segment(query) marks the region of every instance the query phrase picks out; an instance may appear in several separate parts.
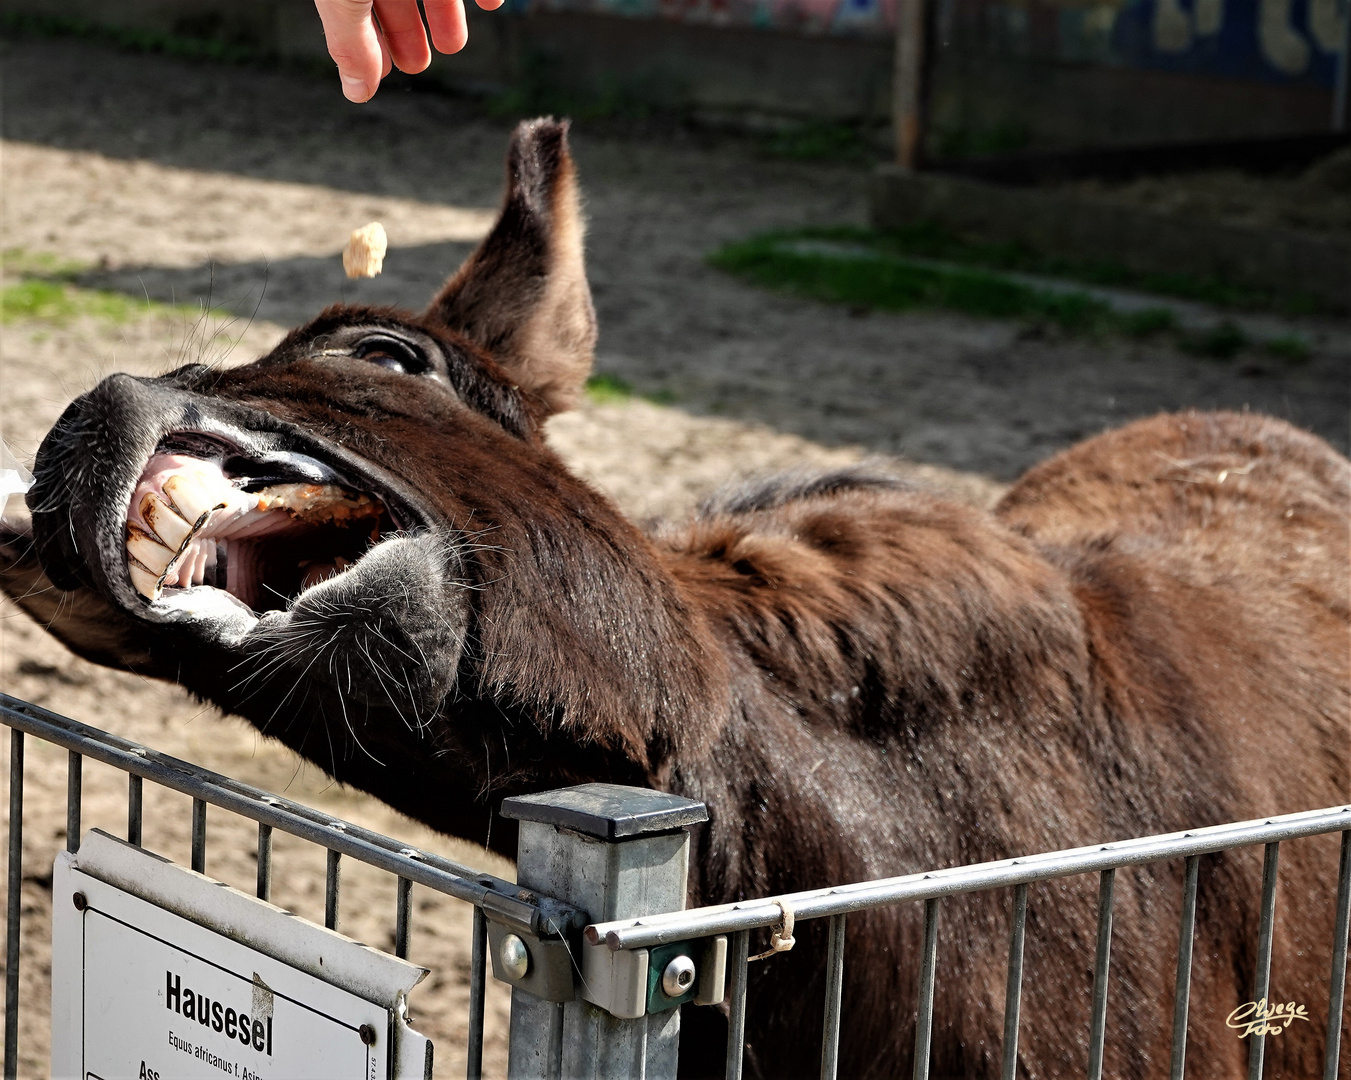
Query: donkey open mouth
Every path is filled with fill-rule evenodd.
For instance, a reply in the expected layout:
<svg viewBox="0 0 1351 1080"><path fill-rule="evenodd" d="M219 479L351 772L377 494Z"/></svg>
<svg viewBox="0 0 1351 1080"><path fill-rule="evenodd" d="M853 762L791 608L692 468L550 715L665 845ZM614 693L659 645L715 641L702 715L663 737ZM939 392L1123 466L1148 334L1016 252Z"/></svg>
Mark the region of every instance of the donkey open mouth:
<svg viewBox="0 0 1351 1080"><path fill-rule="evenodd" d="M1338 804L1351 799L1351 626L1347 563L1351 464L1319 440L1275 419L1229 413L1154 417L1096 437L1029 471L990 513L944 500L868 470L763 481L711 499L688 524L644 532L562 463L542 437L546 418L576 401L591 366L596 330L583 264L578 196L563 123L537 121L518 128L509 151L507 194L494 229L423 312L336 305L290 333L268 356L234 369L188 366L153 380L113 375L71 404L44 442L35 465L32 528L0 531L0 585L80 655L180 682L345 780L441 830L514 850L512 823L488 825L499 797L594 780L659 786L707 802L711 819L692 839L691 900L718 903ZM1085 1074L1095 899L1076 884L1046 884L1028 899L1021 1061L1040 1077ZM1217 1078L1245 1075L1246 1049L1223 1019L1251 995L1262 857L1242 850L1201 859L1189 1054ZM901 905L849 916L840 1075L910 1076L923 916ZM944 898L932 1048L936 1076L999 1076L1008 905L984 893ZM747 1070L764 1077L814 1076L821 1031L825 926L807 922L799 946L749 975ZM1272 994L1317 1009L1328 997L1336 839L1301 840L1281 854L1281 895L1298 897L1299 917L1280 919L1273 939ZM1170 1008L1177 915L1182 867L1159 863L1117 876L1111 977L1132 1002ZM1166 1074L1171 1033L1142 1006L1113 1016L1103 1074L1135 1079ZM1267 1045L1272 1075L1313 1076L1320 1048L1313 1024L1296 1026ZM721 1073L722 1037L686 1030L681 1069ZM705 1008L689 1024L721 1023Z"/></svg>
<svg viewBox="0 0 1351 1080"><path fill-rule="evenodd" d="M153 603L166 587L209 586L225 590L256 611L285 608L306 588L344 571L393 528L391 514L377 497L352 491L337 474L317 460L301 454L277 454L261 460L234 453L226 446L210 457L170 449L181 443L199 441L190 436L170 436L146 465L128 508L126 552L129 576L137 591Z"/></svg>

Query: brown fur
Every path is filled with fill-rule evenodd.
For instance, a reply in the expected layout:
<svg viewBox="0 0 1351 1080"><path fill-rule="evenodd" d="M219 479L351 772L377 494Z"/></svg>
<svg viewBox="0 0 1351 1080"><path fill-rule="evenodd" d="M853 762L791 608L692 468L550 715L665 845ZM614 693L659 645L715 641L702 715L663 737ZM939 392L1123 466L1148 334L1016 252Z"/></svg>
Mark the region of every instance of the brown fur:
<svg viewBox="0 0 1351 1080"><path fill-rule="evenodd" d="M445 831L484 840L501 796L596 779L655 785L706 801L711 821L695 833L690 902L719 902L1338 804L1351 800L1348 543L1351 465L1319 440L1276 420L1237 414L1162 415L1092 439L1031 470L990 514L859 472L754 485L710 503L690 524L645 535L559 461L541 439L541 419L579 392L593 343L571 166L560 125L538 123L517 133L503 222L424 314L333 308L254 365L224 372L189 367L157 381L112 379L74 404L43 446L34 496L43 573L80 596L79 617L52 627L78 650L148 672L176 678L347 780ZM109 539L145 457L188 410L344 456L421 511L436 546L382 546L398 570L381 578L375 549L316 603L303 593L281 618L231 638L210 622L150 624ZM1168 862L1118 872L1106 1075L1139 1079L1167 1074L1181 867ZM1021 1076L1066 1077L1085 1072L1098 882L1092 875L1032 887L1028 914ZM1194 1076L1241 1077L1248 1047L1223 1022L1253 986L1262 852L1246 849L1202 858L1188 1063ZM934 1076L998 1075L1010 898L1006 891L944 900L940 914ZM1268 1040L1268 1076L1314 1076L1325 1029L1338 840L1325 836L1283 845L1271 995L1305 1004L1313 1020ZM911 904L849 916L841 1076L909 1076L922 913ZM807 923L793 952L751 967L748 1064L760 1076L815 1075L821 1024L825 926ZM424 340L436 362L421 376L384 371L342 351L369 326ZM681 1066L694 1073L720 1062L716 1012L687 1009ZM12 592L31 587L39 572L23 538L10 538L0 570ZM498 821L490 841L510 852L515 833ZM87 460L115 462L91 480Z"/></svg>

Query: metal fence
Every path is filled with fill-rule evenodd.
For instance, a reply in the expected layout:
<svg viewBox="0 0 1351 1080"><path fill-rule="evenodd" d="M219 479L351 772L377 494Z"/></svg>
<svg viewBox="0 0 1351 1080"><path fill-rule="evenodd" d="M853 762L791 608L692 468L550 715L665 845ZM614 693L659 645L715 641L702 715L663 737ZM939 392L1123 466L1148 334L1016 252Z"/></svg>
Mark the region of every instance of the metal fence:
<svg viewBox="0 0 1351 1080"><path fill-rule="evenodd" d="M1185 860L1170 1075L1184 1076L1199 859L1203 855L1259 844L1265 849L1254 1001L1268 997L1280 844L1330 832L1342 834L1324 1063L1324 1080L1337 1078L1344 1006L1351 885L1351 805L1342 807L683 911L691 825L707 817L702 804L655 792L599 784L506 801L502 813L521 822L517 883L493 877L2 694L0 721L11 729L5 1052L5 1077L16 1077L24 740L29 734L68 750L67 845L79 845L82 765L86 756L128 774L128 841L140 845L144 780L192 796L192 866L205 867L208 804L258 822L258 897L270 896L272 830L278 829L327 849L325 925L337 927L341 857L349 856L397 876L395 954L407 956L411 884L417 883L473 905L467 1075L473 1080L482 1070L484 989L488 968L513 987L509 1073L512 1080L577 1076L675 1078L681 1003L719 1004L731 989L725 1076L742 1076L750 933L772 927L781 947L796 921L829 918L821 1076L837 1076L847 915L883 905L924 902L924 927L918 991L914 1076L928 1077L940 908L945 897L994 889L1013 889L1002 1057L1004 1078L1016 1076L1028 886L1049 879L1097 873L1099 885L1089 1053L1090 1080L1102 1077L1116 870L1166 860ZM1266 1036L1252 1035L1249 1077L1262 1076ZM624 845L627 858L606 846Z"/></svg>
<svg viewBox="0 0 1351 1080"><path fill-rule="evenodd" d="M0 693L0 722L10 728L10 761L4 1075L7 1080L17 1077L24 770L25 737L30 735L68 750L67 848L76 852L81 834L82 775L84 758L110 765L128 775L126 840L139 847L142 835L143 782L147 780L192 797L191 869L204 872L207 848L207 806L219 807L258 823L256 895L268 901L271 891L273 830L279 830L327 849L325 926L333 930L338 924L341 858L347 856L396 875L395 954L406 959L411 919L410 889L415 883L474 905L469 998L468 1077L473 1080L481 1075L488 919L529 937L549 936L582 924L583 916L572 907L538 895L522 901L519 885L463 866L321 812Z"/></svg>
<svg viewBox="0 0 1351 1080"><path fill-rule="evenodd" d="M1347 965L1348 911L1351 906L1351 805L1112 843L636 919L620 920L586 927L586 942L616 950L635 950L719 934L731 934L731 1022L726 1075L731 1080L741 1077L749 932L757 928L781 927L790 911L795 921L830 918L827 986L821 1076L832 1080L836 1075L840 1031L846 918L849 913L901 902L924 902L923 954L919 982L914 1076L928 1078L940 905L945 897L1011 886L1014 891L1007 978L1002 1076L1009 1080L1016 1075L1028 886L1036 882L1096 872L1100 877L1091 1016L1089 1078L1102 1078L1116 870L1129 866L1185 858L1184 890L1178 947L1170 1077L1179 1080L1184 1074L1199 859L1203 855L1259 844L1265 849L1254 1002L1268 997L1279 851L1281 842L1340 831L1342 837L1330 982L1324 1080L1337 1079ZM1262 1077L1265 1036L1255 1033L1250 1050L1249 1077Z"/></svg>

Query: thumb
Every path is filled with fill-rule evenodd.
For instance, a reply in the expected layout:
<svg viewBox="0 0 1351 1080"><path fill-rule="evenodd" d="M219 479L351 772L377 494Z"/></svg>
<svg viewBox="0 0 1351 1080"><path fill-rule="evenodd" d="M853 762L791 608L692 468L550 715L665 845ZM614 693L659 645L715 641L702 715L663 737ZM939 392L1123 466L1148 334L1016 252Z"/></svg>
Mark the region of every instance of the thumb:
<svg viewBox="0 0 1351 1080"><path fill-rule="evenodd" d="M328 51L338 67L344 95L353 102L364 102L374 94L379 85L383 66L382 54L372 16L372 0L314 0L324 27Z"/></svg>

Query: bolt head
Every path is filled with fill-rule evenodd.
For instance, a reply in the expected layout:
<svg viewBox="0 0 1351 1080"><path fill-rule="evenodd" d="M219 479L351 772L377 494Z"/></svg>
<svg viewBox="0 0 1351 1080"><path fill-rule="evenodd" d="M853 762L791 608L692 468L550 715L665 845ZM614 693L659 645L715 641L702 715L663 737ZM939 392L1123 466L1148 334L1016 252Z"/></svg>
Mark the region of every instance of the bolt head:
<svg viewBox="0 0 1351 1080"><path fill-rule="evenodd" d="M502 940L499 950L499 957L505 974L513 981L518 981L527 975L530 964L530 954L523 940L515 934L508 934Z"/></svg>
<svg viewBox="0 0 1351 1080"><path fill-rule="evenodd" d="M88 903L85 894L77 891L73 894L72 901L76 910L82 912L86 910Z"/></svg>
<svg viewBox="0 0 1351 1080"><path fill-rule="evenodd" d="M663 973L661 983L662 991L667 997L675 998L686 994L694 984L696 973L694 961L688 956L683 954L675 957L669 962Z"/></svg>
<svg viewBox="0 0 1351 1080"><path fill-rule="evenodd" d="M376 1029L371 1024L362 1024L359 1029L359 1036L363 1044L368 1045L374 1045L376 1041Z"/></svg>

